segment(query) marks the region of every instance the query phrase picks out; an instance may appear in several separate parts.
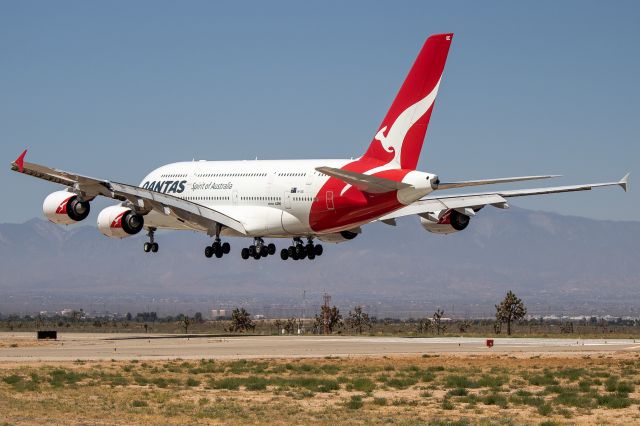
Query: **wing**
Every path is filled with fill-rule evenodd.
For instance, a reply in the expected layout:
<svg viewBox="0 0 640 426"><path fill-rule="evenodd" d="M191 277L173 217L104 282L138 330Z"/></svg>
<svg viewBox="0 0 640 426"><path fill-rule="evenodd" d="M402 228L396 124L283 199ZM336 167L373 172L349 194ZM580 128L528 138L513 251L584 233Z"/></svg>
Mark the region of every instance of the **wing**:
<svg viewBox="0 0 640 426"><path fill-rule="evenodd" d="M246 230L241 222L231 217L213 209L176 197L166 194L130 185L98 179L64 171L33 163L25 162L24 158L26 154L26 150L11 165L12 170L67 186L83 196L87 200L91 200L98 196L102 196L125 202L129 202L136 211L145 214L153 210L174 217L195 229L214 234L217 224L225 226L246 235Z"/></svg>
<svg viewBox="0 0 640 426"><path fill-rule="evenodd" d="M384 216L378 220L391 223L393 219L410 215L434 213L442 210L457 209L471 209L471 211L477 210L488 205L500 208L508 208L507 199L513 197L549 194L590 190L594 188L612 186L619 186L626 192L628 188L629 172L622 179L616 182L612 182L565 186L517 190L496 191L490 192L439 196L431 196L415 202L410 205Z"/></svg>

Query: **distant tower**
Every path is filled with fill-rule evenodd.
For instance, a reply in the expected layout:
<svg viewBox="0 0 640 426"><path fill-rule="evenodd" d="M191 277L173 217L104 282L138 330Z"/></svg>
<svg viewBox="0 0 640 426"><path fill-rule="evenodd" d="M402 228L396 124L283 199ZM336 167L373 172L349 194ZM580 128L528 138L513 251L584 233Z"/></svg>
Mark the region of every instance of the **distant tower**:
<svg viewBox="0 0 640 426"><path fill-rule="evenodd" d="M329 308L331 301L331 296L325 292L323 297L324 301L323 318L323 324L324 328L323 333L326 335L330 334L329 333Z"/></svg>

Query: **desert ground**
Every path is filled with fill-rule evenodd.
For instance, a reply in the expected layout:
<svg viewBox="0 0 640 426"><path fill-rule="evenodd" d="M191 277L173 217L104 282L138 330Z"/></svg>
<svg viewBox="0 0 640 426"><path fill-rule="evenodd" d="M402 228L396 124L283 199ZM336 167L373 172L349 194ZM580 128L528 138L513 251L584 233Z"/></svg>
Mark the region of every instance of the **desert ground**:
<svg viewBox="0 0 640 426"><path fill-rule="evenodd" d="M32 333L1 333L0 344L0 424L274 424L535 424L640 424L640 344L631 339L593 340L495 338L493 348L487 348L481 338L401 338L306 336L245 336L241 337L146 335L64 334L56 341L37 342Z"/></svg>

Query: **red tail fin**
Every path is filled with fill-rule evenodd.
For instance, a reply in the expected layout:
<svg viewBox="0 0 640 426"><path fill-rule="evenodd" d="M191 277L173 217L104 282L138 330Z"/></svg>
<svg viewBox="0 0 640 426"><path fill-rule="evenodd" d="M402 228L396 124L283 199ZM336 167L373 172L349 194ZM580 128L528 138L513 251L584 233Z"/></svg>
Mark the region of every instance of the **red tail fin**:
<svg viewBox="0 0 640 426"><path fill-rule="evenodd" d="M408 75L405 80L364 157L378 160L387 163L393 162L398 168L415 169L418 161L447 57L453 34L431 35L426 41Z"/></svg>

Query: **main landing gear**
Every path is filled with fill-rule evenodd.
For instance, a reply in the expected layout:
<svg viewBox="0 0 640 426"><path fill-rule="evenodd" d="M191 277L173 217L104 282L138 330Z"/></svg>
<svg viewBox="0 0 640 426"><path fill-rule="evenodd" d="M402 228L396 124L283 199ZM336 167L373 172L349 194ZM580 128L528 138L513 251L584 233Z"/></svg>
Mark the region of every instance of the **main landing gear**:
<svg viewBox="0 0 640 426"><path fill-rule="evenodd" d="M214 243L210 246L205 247L204 255L208 258L210 258L215 255L216 258L221 258L225 254L230 254L230 244L227 242L222 243L219 237L216 237Z"/></svg>
<svg viewBox="0 0 640 426"><path fill-rule="evenodd" d="M299 260L307 258L311 260L315 259L316 256L321 256L323 252L323 248L321 244L314 245L311 237L307 237L307 244L305 245L301 239L297 237L293 239L293 245L286 249L282 249L280 255L282 260L286 260L290 258L294 260Z"/></svg>
<svg viewBox="0 0 640 426"><path fill-rule="evenodd" d="M158 243L154 242L154 238L155 228L149 228L147 235L148 236L150 241L144 243L143 248L144 252L147 253L151 252L155 253L158 251L159 247Z"/></svg>
<svg viewBox="0 0 640 426"><path fill-rule="evenodd" d="M276 246L272 243L268 244L269 245L265 244L262 238L254 238L254 244L248 247L241 250L241 257L245 260L252 256L255 260L275 254L276 250Z"/></svg>

